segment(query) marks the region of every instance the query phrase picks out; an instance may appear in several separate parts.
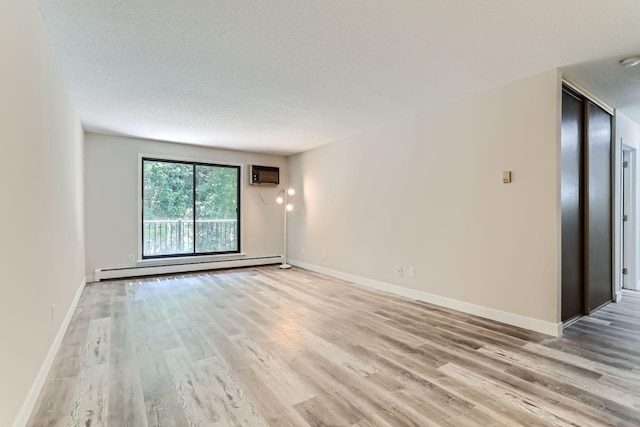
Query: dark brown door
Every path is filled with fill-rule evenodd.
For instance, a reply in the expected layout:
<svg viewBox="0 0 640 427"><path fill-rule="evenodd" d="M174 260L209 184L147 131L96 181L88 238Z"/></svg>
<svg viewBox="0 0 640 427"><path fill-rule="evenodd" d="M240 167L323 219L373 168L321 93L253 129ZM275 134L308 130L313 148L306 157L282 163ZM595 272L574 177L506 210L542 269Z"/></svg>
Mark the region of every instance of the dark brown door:
<svg viewBox="0 0 640 427"><path fill-rule="evenodd" d="M584 126L584 101L563 90L562 105L561 160L561 183L562 271L561 275L562 301L562 313L561 317L563 322L585 313L585 292L583 272L584 244L583 239L584 225L583 220L582 193Z"/></svg>
<svg viewBox="0 0 640 427"><path fill-rule="evenodd" d="M594 310L612 300L612 228L611 153L612 131L611 116L605 111L593 103L587 102L587 125L588 141L586 148L587 181L586 185L588 196L586 202L586 247L587 303L587 312Z"/></svg>

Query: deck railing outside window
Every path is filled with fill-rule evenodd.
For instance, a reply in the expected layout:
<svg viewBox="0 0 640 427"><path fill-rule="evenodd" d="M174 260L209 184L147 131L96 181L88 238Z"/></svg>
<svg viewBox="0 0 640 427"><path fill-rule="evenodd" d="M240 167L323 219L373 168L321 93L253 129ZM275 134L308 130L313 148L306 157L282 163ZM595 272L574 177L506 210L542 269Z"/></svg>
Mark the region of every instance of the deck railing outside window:
<svg viewBox="0 0 640 427"><path fill-rule="evenodd" d="M168 219L166 220L143 220L143 230L144 242L143 255L150 256L190 253L194 252L193 242L194 230L194 220ZM198 247L195 251L200 253L234 251L238 249L237 234L237 219L227 220L195 220L195 233Z"/></svg>

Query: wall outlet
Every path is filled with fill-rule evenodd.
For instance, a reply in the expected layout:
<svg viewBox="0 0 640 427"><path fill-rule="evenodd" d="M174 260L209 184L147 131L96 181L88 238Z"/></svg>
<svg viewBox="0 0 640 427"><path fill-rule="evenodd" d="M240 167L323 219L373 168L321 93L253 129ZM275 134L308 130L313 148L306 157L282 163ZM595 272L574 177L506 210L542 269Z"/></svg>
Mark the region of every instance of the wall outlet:
<svg viewBox="0 0 640 427"><path fill-rule="evenodd" d="M323 260L326 260L327 259L327 255L326 251L322 251L321 256Z"/></svg>
<svg viewBox="0 0 640 427"><path fill-rule="evenodd" d="M301 254L305 254L305 249L303 246L301 249Z"/></svg>
<svg viewBox="0 0 640 427"><path fill-rule="evenodd" d="M408 271L408 275L410 278L414 278L415 276L415 268L413 267L409 267Z"/></svg>
<svg viewBox="0 0 640 427"><path fill-rule="evenodd" d="M54 320L55 308L55 304L52 304L51 307L51 322L55 321Z"/></svg>
<svg viewBox="0 0 640 427"><path fill-rule="evenodd" d="M399 266L396 270L397 276L403 276L403 267Z"/></svg>
<svg viewBox="0 0 640 427"><path fill-rule="evenodd" d="M135 263L135 259L133 254L129 255L129 262L133 263L134 261Z"/></svg>

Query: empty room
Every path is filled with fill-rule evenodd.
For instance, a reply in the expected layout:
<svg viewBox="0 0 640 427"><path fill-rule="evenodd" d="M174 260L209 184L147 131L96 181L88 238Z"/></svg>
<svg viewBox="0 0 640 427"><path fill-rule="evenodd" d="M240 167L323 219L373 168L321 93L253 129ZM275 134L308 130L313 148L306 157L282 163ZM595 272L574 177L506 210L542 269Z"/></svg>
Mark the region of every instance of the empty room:
<svg viewBox="0 0 640 427"><path fill-rule="evenodd" d="M0 181L2 240L0 289L0 426L625 426L640 426L640 191L637 153L640 146L640 1L556 0L528 1L468 0L168 1L0 0Z"/></svg>

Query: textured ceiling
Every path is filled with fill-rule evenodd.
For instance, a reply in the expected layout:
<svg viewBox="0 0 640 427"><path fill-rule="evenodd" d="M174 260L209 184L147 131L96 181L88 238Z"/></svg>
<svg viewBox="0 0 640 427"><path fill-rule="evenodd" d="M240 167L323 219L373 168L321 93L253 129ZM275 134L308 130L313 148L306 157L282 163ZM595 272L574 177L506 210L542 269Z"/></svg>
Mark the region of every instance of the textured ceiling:
<svg viewBox="0 0 640 427"><path fill-rule="evenodd" d="M252 151L290 154L331 142L414 112L435 108L515 80L553 68L640 53L637 25L640 20L640 0L617 0L614 7L609 0L548 0L526 1L502 0L239 0L227 1L205 0L37 0L84 128L91 131Z"/></svg>
<svg viewBox="0 0 640 427"><path fill-rule="evenodd" d="M619 64L621 57L614 57L570 66L563 69L564 74L587 89L606 103L624 113L638 123L640 123L640 66L625 68Z"/></svg>

